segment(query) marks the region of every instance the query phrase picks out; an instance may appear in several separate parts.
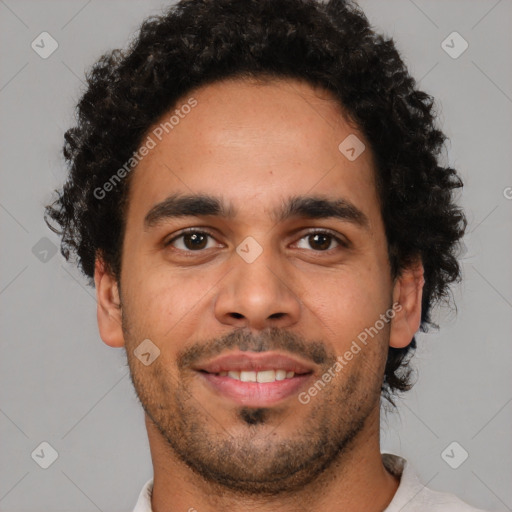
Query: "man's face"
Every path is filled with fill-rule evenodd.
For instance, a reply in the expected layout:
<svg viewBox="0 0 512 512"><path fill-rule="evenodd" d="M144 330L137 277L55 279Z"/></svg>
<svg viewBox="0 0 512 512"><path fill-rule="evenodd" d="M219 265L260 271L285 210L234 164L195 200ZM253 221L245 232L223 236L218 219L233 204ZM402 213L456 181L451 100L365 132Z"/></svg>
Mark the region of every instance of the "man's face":
<svg viewBox="0 0 512 512"><path fill-rule="evenodd" d="M166 442L167 451L209 480L237 490L276 492L303 486L378 426L381 383L388 349L389 327L388 323L341 370L333 371L337 356L343 357L357 336L391 308L393 289L384 230L375 185L373 163L369 147L353 162L337 147L350 135L363 136L345 122L336 103L329 95L300 82L282 81L263 86L240 81L209 85L192 94L198 103L143 159L132 175L122 256L121 293L123 332L133 383L146 412ZM226 215L201 214L173 217L171 205L154 208L172 195L209 195L224 203ZM277 218L291 198L307 196L345 203L340 217L322 217L320 208L302 208L286 218ZM272 382L242 382L220 372L243 370L243 378L252 378L251 370L267 370L258 377L273 380L272 370L288 370L296 368L295 376ZM133 353L146 338L159 348L160 355L147 367ZM335 375L322 389L298 400L330 369ZM181 238L184 228L194 230ZM219 359L232 354L235 359Z"/></svg>

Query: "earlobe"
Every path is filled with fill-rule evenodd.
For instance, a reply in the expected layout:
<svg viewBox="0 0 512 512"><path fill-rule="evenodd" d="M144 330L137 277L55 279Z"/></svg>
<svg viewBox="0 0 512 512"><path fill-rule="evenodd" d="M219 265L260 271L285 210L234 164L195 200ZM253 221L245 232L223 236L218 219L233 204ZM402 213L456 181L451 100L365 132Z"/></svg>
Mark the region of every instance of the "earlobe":
<svg viewBox="0 0 512 512"><path fill-rule="evenodd" d="M120 299L117 281L108 270L101 256L96 256L94 280L96 290L97 306L97 318L100 335L104 343L112 347L120 347L124 346L124 338L122 328L122 312L120 304Z"/></svg>
<svg viewBox="0 0 512 512"><path fill-rule="evenodd" d="M422 301L424 281L424 269L421 262L417 262L416 264L402 270L400 276L396 279L393 291L393 300L395 315L391 322L390 342L390 346L396 348L403 348L410 344L413 337L420 327L421 321Z"/></svg>

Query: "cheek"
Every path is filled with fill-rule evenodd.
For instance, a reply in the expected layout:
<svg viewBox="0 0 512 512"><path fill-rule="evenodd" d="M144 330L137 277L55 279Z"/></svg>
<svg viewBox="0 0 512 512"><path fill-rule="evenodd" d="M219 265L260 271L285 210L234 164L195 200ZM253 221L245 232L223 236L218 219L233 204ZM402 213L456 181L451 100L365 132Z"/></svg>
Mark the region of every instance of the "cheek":
<svg viewBox="0 0 512 512"><path fill-rule="evenodd" d="M204 309L205 302L212 299L208 293L212 288L215 280L201 278L201 276L193 276L189 273L183 274L170 273L169 269L155 268L144 272L140 266L138 272L130 276L127 270L124 298L128 301L127 311L130 316L130 323L136 326L138 334L161 341L171 339L179 334L179 339L186 340L198 326L197 314Z"/></svg>
<svg viewBox="0 0 512 512"><path fill-rule="evenodd" d="M384 270L369 267L365 270L352 268L341 271L322 280L309 283L308 288L315 291L307 294L304 298L305 305L312 310L313 314L324 328L325 336L332 339L334 344L344 346L357 337L364 329L374 325L377 319L386 312L390 305L391 289Z"/></svg>

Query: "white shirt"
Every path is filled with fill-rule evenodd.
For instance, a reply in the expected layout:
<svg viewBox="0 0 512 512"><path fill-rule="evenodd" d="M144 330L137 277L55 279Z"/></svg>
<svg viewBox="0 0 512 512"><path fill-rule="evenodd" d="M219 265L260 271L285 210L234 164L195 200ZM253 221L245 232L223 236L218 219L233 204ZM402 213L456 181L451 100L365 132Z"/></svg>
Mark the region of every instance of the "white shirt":
<svg viewBox="0 0 512 512"><path fill-rule="evenodd" d="M384 453L383 462L388 471L401 480L399 486L391 502L383 512L485 512L472 507L450 493L440 492L431 490L422 485L412 467L404 458L391 454ZM151 496L154 479L150 479L143 487L133 512L152 512L151 503Z"/></svg>

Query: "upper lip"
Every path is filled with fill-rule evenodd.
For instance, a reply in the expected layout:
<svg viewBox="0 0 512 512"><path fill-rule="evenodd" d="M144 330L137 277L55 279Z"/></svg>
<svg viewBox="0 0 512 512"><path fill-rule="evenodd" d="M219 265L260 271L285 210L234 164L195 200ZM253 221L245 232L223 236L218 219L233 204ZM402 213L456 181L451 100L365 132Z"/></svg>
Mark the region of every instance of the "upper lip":
<svg viewBox="0 0 512 512"><path fill-rule="evenodd" d="M274 352L254 353L256 352L238 352L221 355L205 363L196 365L194 370L202 370L211 373L219 373L225 371L260 371L270 369L292 371L297 374L311 373L314 368L292 357Z"/></svg>

